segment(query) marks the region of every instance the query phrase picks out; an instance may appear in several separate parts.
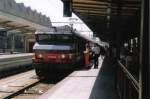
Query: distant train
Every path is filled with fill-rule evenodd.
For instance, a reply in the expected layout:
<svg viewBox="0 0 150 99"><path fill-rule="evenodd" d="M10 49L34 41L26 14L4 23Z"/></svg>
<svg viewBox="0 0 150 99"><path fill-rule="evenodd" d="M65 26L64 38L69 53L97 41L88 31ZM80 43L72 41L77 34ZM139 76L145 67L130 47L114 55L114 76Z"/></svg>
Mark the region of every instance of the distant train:
<svg viewBox="0 0 150 99"><path fill-rule="evenodd" d="M40 78L45 77L49 75L51 75L51 73L54 69L61 70L69 69L73 69L82 64L83 64L83 61L84 57L83 53L85 49L85 45L87 41L87 39L82 36L78 33L74 31L70 30L71 31L64 31L66 32L61 31L45 32L36 32L35 35L36 39L36 43L34 44L33 49L35 53L35 57L33 60L33 65L35 69L36 73L39 77Z"/></svg>

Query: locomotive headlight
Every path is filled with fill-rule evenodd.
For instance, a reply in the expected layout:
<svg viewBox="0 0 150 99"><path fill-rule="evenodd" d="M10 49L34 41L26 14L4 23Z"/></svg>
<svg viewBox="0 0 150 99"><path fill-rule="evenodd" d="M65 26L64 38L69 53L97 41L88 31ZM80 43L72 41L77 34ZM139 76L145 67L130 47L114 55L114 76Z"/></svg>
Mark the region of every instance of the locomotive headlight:
<svg viewBox="0 0 150 99"><path fill-rule="evenodd" d="M38 54L37 57L38 58L43 58L43 55L42 54Z"/></svg>
<svg viewBox="0 0 150 99"><path fill-rule="evenodd" d="M61 58L64 59L65 57L64 53L63 55L62 53Z"/></svg>

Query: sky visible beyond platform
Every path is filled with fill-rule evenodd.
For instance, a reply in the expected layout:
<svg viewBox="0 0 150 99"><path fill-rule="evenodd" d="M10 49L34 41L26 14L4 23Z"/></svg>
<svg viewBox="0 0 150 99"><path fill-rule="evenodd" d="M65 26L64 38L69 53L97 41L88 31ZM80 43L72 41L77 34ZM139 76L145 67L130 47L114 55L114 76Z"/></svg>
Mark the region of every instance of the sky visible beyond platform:
<svg viewBox="0 0 150 99"><path fill-rule="evenodd" d="M53 22L59 22L57 23L51 23L55 26L57 26L68 25L70 21L69 22L69 18L65 17L63 17L63 2L62 4L61 0L14 0L18 3L24 3L25 6L30 7L31 7L32 10L37 10L35 11L40 12L48 17L50 17L50 20ZM88 36L90 36L94 33L90 32L91 31L86 25L82 24L74 24L74 28L75 28L79 31L83 31L80 33L85 34ZM73 14L73 16L72 17L77 19L79 20L73 22L76 22L83 23L77 16ZM66 23L58 23L60 22L68 22Z"/></svg>

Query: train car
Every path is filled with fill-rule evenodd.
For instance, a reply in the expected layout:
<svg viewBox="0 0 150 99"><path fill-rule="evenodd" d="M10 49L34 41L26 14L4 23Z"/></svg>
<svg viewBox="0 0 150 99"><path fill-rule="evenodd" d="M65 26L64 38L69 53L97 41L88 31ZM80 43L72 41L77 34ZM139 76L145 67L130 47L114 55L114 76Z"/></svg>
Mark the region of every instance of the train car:
<svg viewBox="0 0 150 99"><path fill-rule="evenodd" d="M48 76L50 76L52 72L53 74L54 69L57 70L67 70L76 68L79 66L83 66L83 52L85 49L85 44L87 41L87 40L80 36L79 33L78 33L71 30L65 32L61 31L45 32L36 32L35 35L36 39L36 43L34 44L33 49L35 53L35 56L33 60L33 65L35 69L36 73L39 77L40 78Z"/></svg>

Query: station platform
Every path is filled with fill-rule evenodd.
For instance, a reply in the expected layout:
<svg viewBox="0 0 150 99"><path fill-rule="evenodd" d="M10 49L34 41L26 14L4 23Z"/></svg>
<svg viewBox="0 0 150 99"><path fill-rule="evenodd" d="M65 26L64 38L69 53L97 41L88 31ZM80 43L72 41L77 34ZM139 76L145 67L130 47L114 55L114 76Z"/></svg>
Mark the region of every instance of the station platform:
<svg viewBox="0 0 150 99"><path fill-rule="evenodd" d="M0 55L0 68L2 68L5 67L3 68L10 66L23 65L27 63L29 64L30 63L31 65L32 61L33 53L22 53L18 54L12 54L4 55Z"/></svg>
<svg viewBox="0 0 150 99"><path fill-rule="evenodd" d="M1 79L2 75L15 72L18 70L25 69L23 70L30 68L32 68L31 64L32 64L33 53L18 53L16 54L10 54L0 55L0 77Z"/></svg>
<svg viewBox="0 0 150 99"><path fill-rule="evenodd" d="M17 58L20 57L18 58L23 57L32 57L33 55L33 53L18 53L14 54L1 54L0 56L0 60L7 59Z"/></svg>
<svg viewBox="0 0 150 99"><path fill-rule="evenodd" d="M75 71L72 73L59 83L57 84L47 92L38 98L41 99L118 99L117 96L117 91L115 85L115 67L110 64L109 60L105 58L104 60L100 59L99 61L99 65L98 69L94 69L92 68L88 70L83 70Z"/></svg>

